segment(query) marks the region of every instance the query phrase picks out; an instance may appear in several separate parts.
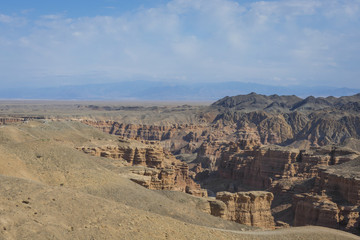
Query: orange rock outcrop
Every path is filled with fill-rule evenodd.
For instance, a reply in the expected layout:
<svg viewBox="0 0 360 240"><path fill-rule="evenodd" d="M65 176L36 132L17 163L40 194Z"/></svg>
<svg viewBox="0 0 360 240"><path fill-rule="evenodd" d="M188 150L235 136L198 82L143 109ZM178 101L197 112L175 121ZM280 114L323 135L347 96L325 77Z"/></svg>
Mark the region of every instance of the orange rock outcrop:
<svg viewBox="0 0 360 240"><path fill-rule="evenodd" d="M270 209L272 201L274 197L272 193L268 192L260 191L252 191L248 192L238 192L234 193L226 192L218 192L216 195L216 199L222 201L226 205L219 204L219 202L210 202L212 215L218 216L228 220L234 221L244 225L254 226L266 229L274 229L275 227L274 219L271 213Z"/></svg>
<svg viewBox="0 0 360 240"><path fill-rule="evenodd" d="M346 174L339 172L335 169L327 169L320 172L318 182L319 186L321 190L325 190L326 192L335 193L344 200L350 204L355 205L360 205L360 174L351 174L352 170L350 169Z"/></svg>
<svg viewBox="0 0 360 240"><path fill-rule="evenodd" d="M359 234L360 220L360 207L355 205L356 206L348 205L342 205L334 202L330 197L325 194L319 195L317 194L306 193L294 195L293 200L294 222L294 226L314 225L327 227L349 231L355 233Z"/></svg>
<svg viewBox="0 0 360 240"><path fill-rule="evenodd" d="M360 220L360 176L359 172L360 168L360 157L339 165L335 165L319 169L319 173L315 181L315 185L311 193L306 193L294 195L293 200L294 222L294 226L311 225L318 225L340 229L359 234Z"/></svg>
<svg viewBox="0 0 360 240"><path fill-rule="evenodd" d="M315 225L336 228L338 228L339 222L339 210L336 204L329 199L325 196L311 194L305 193L307 194L300 194L294 195L293 199L293 208L295 213L294 222L294 226Z"/></svg>

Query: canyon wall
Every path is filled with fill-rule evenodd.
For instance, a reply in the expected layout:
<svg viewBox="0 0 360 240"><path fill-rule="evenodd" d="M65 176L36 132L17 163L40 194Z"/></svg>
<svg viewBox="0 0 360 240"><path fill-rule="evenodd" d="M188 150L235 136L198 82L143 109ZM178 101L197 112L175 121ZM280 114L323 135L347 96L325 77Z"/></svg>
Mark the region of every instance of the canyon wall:
<svg viewBox="0 0 360 240"><path fill-rule="evenodd" d="M293 224L295 226L299 226L312 225L328 227L348 231L359 235L360 219L360 205L351 205L336 203L330 197L325 194L320 195L312 193L305 193L301 194L294 195L293 200L294 221Z"/></svg>
<svg viewBox="0 0 360 240"><path fill-rule="evenodd" d="M351 161L338 165L336 165L320 169L318 176L316 178L315 186L312 193L306 193L294 195L293 200L294 222L294 226L310 225L308 224L318 225L340 229L359 234L360 232L360 158L359 157Z"/></svg>
<svg viewBox="0 0 360 240"><path fill-rule="evenodd" d="M325 196L304 193L306 194L302 194L294 195L293 199L293 207L295 214L294 222L294 226L314 225L327 227L338 228L339 224L339 210L336 204L329 199Z"/></svg>
<svg viewBox="0 0 360 240"><path fill-rule="evenodd" d="M318 180L319 188L329 193L335 193L344 200L350 204L355 205L360 205L360 174L350 174L354 171L351 168L347 173L340 172L336 169L327 169L320 172Z"/></svg>
<svg viewBox="0 0 360 240"><path fill-rule="evenodd" d="M238 142L222 143L217 142L209 144L209 148L204 143L198 153L200 161L204 166L212 166L212 171L218 174L221 179L233 179L234 189L237 189L236 183L238 182L251 188L260 189L267 189L273 192L278 198L276 206L292 203L293 219L287 222L295 226L316 225L340 229L358 234L360 222L359 214L360 208L360 154L353 150L341 147L328 146L324 147L315 147L305 150L301 150L277 146L262 146L239 140ZM208 159L208 163L204 164L204 159ZM292 201L287 199L293 195ZM213 155L213 159L206 157Z"/></svg>
<svg viewBox="0 0 360 240"><path fill-rule="evenodd" d="M240 180L245 184L258 189L265 189L275 185L278 179L288 179L293 181L309 179L318 176L320 167L341 164L352 160L359 156L359 153L350 149L331 147L316 147L305 150L300 150L287 147L273 146L265 146L257 145L257 142L251 141L239 140L238 142L222 143L217 142L213 143L203 143L198 152L198 156L195 161L202 163L202 167L206 168L210 166L211 170L216 171L221 178Z"/></svg>
<svg viewBox="0 0 360 240"><path fill-rule="evenodd" d="M270 206L271 208L271 203L274 197L272 193L268 192L256 191L249 192L238 192L234 193L226 192L218 192L216 195L216 199L226 204L222 205L215 201L210 203L212 215L218 216L228 220L234 221L244 225L254 226L266 229L274 229L275 227L274 219L271 213Z"/></svg>
<svg viewBox="0 0 360 240"><path fill-rule="evenodd" d="M165 125L137 124L139 123L127 124L115 121L91 120L83 119L79 121L98 128L108 133L131 139L154 140L165 142L163 146L174 153L180 152L195 153L203 142L224 141L235 141L239 139L244 138L243 133L249 133L256 136L259 140L261 144L269 144L288 145L323 146L343 143L346 139L351 138L360 139L360 132L356 129L360 124L360 118L355 111L345 115L341 112L336 112L326 111L320 112L304 111L283 112L251 111L250 112L223 108L219 108L218 114L214 120L208 122L183 124L169 123ZM214 111L212 108L208 111Z"/></svg>
<svg viewBox="0 0 360 240"><path fill-rule="evenodd" d="M236 139L235 132L239 132L232 126L225 126L206 124L197 125L193 124L171 124L159 126L158 125L128 124L120 123L115 121L91 120L85 120L83 119L79 122L98 128L105 132L116 135L127 139L160 141L161 146L175 154L188 153L195 153L204 141L213 141L217 139L234 140Z"/></svg>

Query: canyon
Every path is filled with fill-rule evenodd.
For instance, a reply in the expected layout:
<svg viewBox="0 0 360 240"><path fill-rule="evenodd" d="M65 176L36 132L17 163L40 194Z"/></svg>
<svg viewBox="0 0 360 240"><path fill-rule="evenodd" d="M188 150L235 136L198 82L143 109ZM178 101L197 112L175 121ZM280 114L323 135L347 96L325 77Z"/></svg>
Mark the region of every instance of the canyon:
<svg viewBox="0 0 360 240"><path fill-rule="evenodd" d="M152 125L131 123L130 124L113 121L82 120L83 123L96 127L105 132L126 138L158 141L161 146L174 154L177 158L187 162L195 174L194 179L207 189L210 195L215 196L218 191L266 190L275 194L275 200L272 207L277 221L296 226L312 224L336 228L358 233L357 227L341 227L348 222L355 222L354 226L357 226L359 220L356 214L357 202L350 202L353 206L343 205L333 202L324 189L336 189L335 195L352 195L354 199L359 199L357 193L358 183L345 178L334 177L323 169L354 161L360 156L358 143L360 120L357 106L360 100L360 95L337 98L318 98L310 97L303 99L293 96L268 96L252 94L224 98L214 103L206 110L198 114L198 121L182 124L166 124ZM301 220L301 214L308 212L309 220L314 214L315 208L311 203L321 202L332 203L333 208L348 209L337 213L336 224ZM304 202L307 207L314 210L297 210ZM216 184L214 179L228 180L226 184ZM334 183L344 182L333 187ZM300 195L305 199L298 201ZM276 209L282 209L281 214ZM310 192L312 197L306 196ZM281 199L287 199L281 203Z"/></svg>
<svg viewBox="0 0 360 240"><path fill-rule="evenodd" d="M31 116L24 110L7 108L8 114L0 113L0 123L4 138L3 155L15 160L9 165L4 165L1 174L30 179L52 186L68 186L90 195L104 197L112 201L122 201L136 208L140 201L115 194L121 189L113 184L106 174L114 175L115 182L125 181L142 196L144 189L158 193L166 199L180 203L187 203L199 212L198 218L205 219L208 215L207 226L212 227L218 221L232 231L256 227L264 229L290 229L294 227L312 225L336 229L359 235L360 213L360 118L359 109L360 95L337 98L333 97L321 98L308 97L304 99L294 96L260 95L253 93L232 97L226 97L208 106L177 105L173 106L126 106L76 103L72 105L51 107L44 105L45 111L40 111L39 105L26 107L33 110ZM61 169L63 158L55 157L58 162L52 162L57 150L41 154L41 150L20 150L21 140L13 135L10 139L13 145L4 144L13 132L44 147L51 143L54 150L59 144L91 166L95 164L97 169L105 169L94 181L90 176L99 170L89 169L88 173L76 168L82 175L81 179L70 169ZM146 198L150 205L146 205L141 209L196 223L196 216L188 218L181 211L173 213L171 208L149 207L155 202ZM229 221L239 226L228 225ZM12 150L16 156L11 155Z"/></svg>

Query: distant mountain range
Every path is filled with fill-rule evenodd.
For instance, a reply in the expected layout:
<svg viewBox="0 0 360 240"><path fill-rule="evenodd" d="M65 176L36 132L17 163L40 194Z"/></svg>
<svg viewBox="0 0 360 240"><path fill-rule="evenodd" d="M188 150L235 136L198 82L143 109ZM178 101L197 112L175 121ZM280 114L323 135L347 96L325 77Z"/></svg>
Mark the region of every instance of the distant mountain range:
<svg viewBox="0 0 360 240"><path fill-rule="evenodd" d="M46 87L8 88L0 90L0 99L43 99L66 100L176 100L199 101L213 101L224 97L255 92L267 95L277 94L282 95L296 95L301 97L314 96L347 96L359 93L360 89L341 88L320 86L316 87L300 86L276 86L237 82L207 83L183 83L179 82L175 83L165 82L141 81L126 81L126 82L95 84L54 87Z"/></svg>

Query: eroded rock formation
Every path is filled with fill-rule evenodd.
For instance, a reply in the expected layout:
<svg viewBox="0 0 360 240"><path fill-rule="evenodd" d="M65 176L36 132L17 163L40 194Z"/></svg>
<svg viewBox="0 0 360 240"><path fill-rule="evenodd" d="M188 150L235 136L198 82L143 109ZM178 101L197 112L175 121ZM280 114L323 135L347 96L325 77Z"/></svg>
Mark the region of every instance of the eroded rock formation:
<svg viewBox="0 0 360 240"><path fill-rule="evenodd" d="M358 208L360 204L359 181L360 177L342 172L333 167L353 162L359 155L355 150L360 150L360 144L354 143L346 146L351 146L354 150L340 146L346 142L360 139L359 128L360 123L359 108L360 95L336 98L332 97L324 98L310 97L303 99L293 96L282 96L274 95L268 96L252 94L224 98L213 104L208 109L204 108L202 112L211 111L214 117L204 119L186 124L174 124L174 122L163 125L154 125L141 123L125 124L113 121L83 120L84 123L97 127L106 132L133 139L158 140L161 146L175 154L193 154L188 158L181 158L188 162L196 175L196 179L205 180L212 177L229 180L214 187L214 192L226 190L234 192L252 189L271 190L280 199L286 199L286 205L293 205L295 219L287 220L291 224L293 220L295 225L314 224L353 231L358 225ZM228 207L214 200L210 208L213 215L225 216ZM133 157L136 164L147 166L146 157ZM139 150L135 155L147 155ZM292 200L292 195L301 193ZM189 159L193 160L196 154L196 159L191 164ZM276 204L281 204L278 199ZM283 205L277 209L283 209ZM214 183L210 182L207 187Z"/></svg>
<svg viewBox="0 0 360 240"><path fill-rule="evenodd" d="M212 215L218 216L228 220L234 221L245 225L254 226L267 229L274 229L275 227L274 219L270 211L271 203L274 197L272 193L268 192L258 191L252 191L250 192L239 192L235 193L225 192L218 192L216 195L216 199L226 204L224 204L214 201L210 203Z"/></svg>
<svg viewBox="0 0 360 240"><path fill-rule="evenodd" d="M359 234L360 220L360 176L359 172L360 168L360 157L351 161L345 163L324 168L320 170L319 174L316 178L315 186L312 193L307 193L294 195L293 199L294 221L294 226L310 225L308 224L330 227L344 230Z"/></svg>
<svg viewBox="0 0 360 240"><path fill-rule="evenodd" d="M22 122L26 120L23 118L18 118L4 117L0 117L0 125L11 124L13 123Z"/></svg>
<svg viewBox="0 0 360 240"><path fill-rule="evenodd" d="M82 147L76 148L86 153L95 156L104 157L113 159L118 160L126 160L129 164L134 165L144 166L158 168L164 167L164 158L168 157L169 153L164 152L162 148L157 146L141 146L137 147L131 146L126 146L116 145L118 146L110 145L105 146L93 147Z"/></svg>
<svg viewBox="0 0 360 240"><path fill-rule="evenodd" d="M208 126L199 126L191 124L172 124L164 126L137 124L127 124L111 121L81 120L81 122L100 129L105 132L119 136L123 138L139 140L150 140L161 141L161 145L168 150L175 152L190 153L196 150L204 140L208 139Z"/></svg>
<svg viewBox="0 0 360 240"><path fill-rule="evenodd" d="M195 183L191 178L189 172L189 166L176 159L173 155L154 143L153 141L150 145L143 144L135 146L124 146L120 145L114 146L84 147L78 147L77 149L91 155L96 156L114 159L115 160L126 161L133 166L141 166L145 168L141 169L131 169L129 173L125 175L138 184L139 184L150 189L159 190L173 190L185 192L197 196L207 196L206 190L201 189L200 185Z"/></svg>
<svg viewBox="0 0 360 240"><path fill-rule="evenodd" d="M244 141L240 140L238 142L222 143L217 142L202 146L198 158L204 167L208 167L222 179L230 179L234 181L232 187L235 191L238 187L236 183L244 184L248 187L258 189L267 189L276 194L279 199L286 199L282 204L281 200L277 200L277 206L283 204L285 208L288 203L293 204L294 221L288 219L288 223L292 223L296 226L307 225L317 225L340 229L357 233L359 224L360 182L360 176L353 170L359 167L342 168L348 164L356 164L359 153L350 149L332 146L322 147L314 147L305 150L276 146L265 146L258 144L244 144ZM309 192L313 194L299 194L294 197L292 202L287 200L292 194ZM226 212L218 204L214 204L218 212Z"/></svg>
<svg viewBox="0 0 360 240"><path fill-rule="evenodd" d="M320 172L318 180L320 189L330 193L338 195L338 197L353 205L360 205L360 174L354 172L354 169L348 169L347 172L341 172L341 170L337 168L330 168Z"/></svg>
<svg viewBox="0 0 360 240"><path fill-rule="evenodd" d="M319 168L322 167L344 163L352 160L359 156L358 152L345 148L325 147L302 150L287 147L273 146L264 146L243 140L237 142L223 143L204 143L198 152L198 156L197 161L202 163L202 167L207 167L214 171L217 171L220 177L229 179L240 180L245 184L260 189L265 189L275 185L279 179L302 180L312 178L319 175Z"/></svg>
<svg viewBox="0 0 360 240"><path fill-rule="evenodd" d="M204 141L234 141L240 138L241 132L252 132L256 134L262 144L276 144L287 145L291 144L295 146L300 144L308 146L323 146L333 144L340 144L349 138L353 138L360 139L360 133L356 130L360 123L360 117L357 111L350 111L340 107L341 103L320 105L319 101L306 101L293 107L287 105L282 102L276 103L272 100L265 100L269 105L265 106L256 104L259 99L264 97L248 95L244 101L245 105L241 107L243 103L225 104L228 100L214 104L204 112L218 112L217 117L204 120L201 115L197 116L199 121L194 123L177 124L173 122L165 125L140 124L140 123L127 124L115 121L91 120L80 120L84 123L99 128L106 132L124 137L133 139L154 140L162 141L165 148L175 153L179 152L194 153ZM309 104L314 107L305 107ZM343 114L345 110L348 114ZM340 100L345 102L348 100Z"/></svg>
<svg viewBox="0 0 360 240"><path fill-rule="evenodd" d="M359 234L360 218L359 213L360 209L360 206L356 205L343 205L333 202L331 198L325 194L320 195L314 194L305 193L301 194L294 195L293 199L294 221L294 226L314 225L334 228L348 231Z"/></svg>
<svg viewBox="0 0 360 240"><path fill-rule="evenodd" d="M295 212L294 225L295 226L314 225L330 227L334 228L338 228L339 224L339 210L336 204L330 200L327 196L316 195L310 194L299 194L294 196L293 207Z"/></svg>

